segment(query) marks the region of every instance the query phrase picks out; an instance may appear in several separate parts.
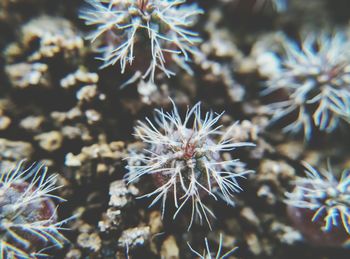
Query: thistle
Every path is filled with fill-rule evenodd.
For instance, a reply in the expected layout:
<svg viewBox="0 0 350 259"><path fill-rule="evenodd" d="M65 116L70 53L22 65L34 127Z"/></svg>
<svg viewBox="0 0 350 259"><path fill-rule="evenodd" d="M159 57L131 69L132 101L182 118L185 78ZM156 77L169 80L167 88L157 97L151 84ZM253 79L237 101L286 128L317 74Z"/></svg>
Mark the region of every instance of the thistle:
<svg viewBox="0 0 350 259"><path fill-rule="evenodd" d="M192 73L190 66L186 63L191 60L191 56L198 53L196 46L201 40L195 32L189 30L194 24L198 15L203 12L195 5L186 5L184 0L85 0L91 7L81 11L80 18L84 19L87 25L92 25L98 27L87 37L93 42L100 37L102 44L101 50L103 64L102 68L119 63L121 68L121 73L124 73L128 65L135 63L136 70L141 71L143 78L150 78L153 82L157 69L163 72L169 77L176 74L167 68L167 63L171 63L175 62L189 73Z"/></svg>
<svg viewBox="0 0 350 259"><path fill-rule="evenodd" d="M57 208L52 199L62 201L62 198L50 193L61 187L55 185L57 180L57 175L47 175L47 167L41 164L33 164L27 169L23 169L23 162L20 162L16 167L9 171L3 172L0 177L0 258L30 258L40 256L44 256L45 249L55 247L62 248L66 240L64 236L59 231L64 229L62 226L67 220L57 222Z"/></svg>
<svg viewBox="0 0 350 259"><path fill-rule="evenodd" d="M294 121L284 127L283 131L296 133L304 130L304 136L308 141L312 136L314 126L315 127L328 133L334 131L339 125L340 121L350 121L350 61L349 42L343 33L337 33L333 36L309 34L301 44L300 47L296 42L288 41L284 44L285 56L280 62L281 67L275 75L267 83L267 88L265 93L270 93L278 90L283 91L288 95L287 100L282 101L275 103L269 105L273 112L272 122L278 121L283 118L292 116Z"/></svg>
<svg viewBox="0 0 350 259"><path fill-rule="evenodd" d="M219 244L216 254L213 254L209 246L208 240L209 239L205 238L205 249L202 254L198 252L191 247L189 243L188 244L189 247L192 252L201 259L224 259L231 255L233 252L237 250L237 246L226 253L222 255L221 256L222 250L223 237L221 233L220 235Z"/></svg>
<svg viewBox="0 0 350 259"><path fill-rule="evenodd" d="M328 243L328 245L333 245L350 238L350 170L344 170L339 182L335 177L329 164L328 170L323 170L322 173L317 171L316 169L307 164L305 164L307 178L299 178L295 183L296 186L293 192L286 194L287 198L286 202L289 207L289 213L292 218L301 229L300 230L314 243ZM313 226L309 227L307 222L303 223L307 218L311 218ZM323 233L318 233L315 229L321 229ZM302 219L302 223L298 222Z"/></svg>
<svg viewBox="0 0 350 259"><path fill-rule="evenodd" d="M230 136L230 128L226 131L221 130L222 126L216 126L223 113L217 114L208 111L202 119L202 116L199 102L192 109L188 110L183 121L174 103L173 104L173 111L169 113L162 110L156 110L157 115L153 124L147 117L146 122L139 121L136 130L136 137L140 138L147 146L145 152L138 157L141 165L137 165L130 163L127 177L130 183L145 175L152 175L157 189L142 197L156 196L150 206L161 200L163 216L168 196L173 196L174 205L177 209L174 215L174 219L186 203L190 203L192 207L191 221L189 227L191 227L194 217L198 216L201 223L204 218L209 223L207 215L215 216L202 199L207 196L215 200L221 199L232 206L234 193L242 191L236 179L243 177L250 172L244 169L244 164L237 159L231 160L224 160L221 153L231 151L237 148L255 146L251 143L236 142ZM136 158L131 156L129 160Z"/></svg>

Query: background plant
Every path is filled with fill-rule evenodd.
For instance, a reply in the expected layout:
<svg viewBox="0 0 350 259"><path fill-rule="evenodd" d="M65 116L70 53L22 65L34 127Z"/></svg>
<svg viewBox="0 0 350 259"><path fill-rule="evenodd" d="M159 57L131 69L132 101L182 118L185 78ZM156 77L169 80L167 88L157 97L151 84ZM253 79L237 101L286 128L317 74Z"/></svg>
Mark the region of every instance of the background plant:
<svg viewBox="0 0 350 259"><path fill-rule="evenodd" d="M314 126L322 131L331 132L338 128L340 121L349 121L350 97L350 61L349 42L347 37L341 31L334 34L335 35L309 33L305 38L300 45L296 42L288 39L283 44L285 54L280 60L280 68L276 70L275 74L267 83L266 94L279 90L284 92L287 96L286 100L277 102L269 105L273 113L272 122L278 121L284 118L295 119L282 129L286 132L296 133L302 131L308 141L312 136Z"/></svg>
<svg viewBox="0 0 350 259"><path fill-rule="evenodd" d="M286 202L289 206L302 209L305 209L304 214L305 216L310 210L312 214L311 223L321 225L322 232L331 232L334 228L343 229L350 236L350 169L344 170L339 181L336 178L334 173L329 165L327 170L323 170L320 172L311 166L305 163L306 173L307 177L301 177L295 181L295 188L293 192L286 194L287 198Z"/></svg>
<svg viewBox="0 0 350 259"><path fill-rule="evenodd" d="M55 247L62 248L67 239L59 231L65 229L61 226L67 221L58 221L57 208L53 201L54 200L62 201L63 199L51 193L61 187L56 185L57 179L57 174L48 175L47 171L47 167L42 164L34 163L27 168L23 167L23 161L11 170L2 172L0 179L0 258L30 258L45 255L45 249Z"/></svg>

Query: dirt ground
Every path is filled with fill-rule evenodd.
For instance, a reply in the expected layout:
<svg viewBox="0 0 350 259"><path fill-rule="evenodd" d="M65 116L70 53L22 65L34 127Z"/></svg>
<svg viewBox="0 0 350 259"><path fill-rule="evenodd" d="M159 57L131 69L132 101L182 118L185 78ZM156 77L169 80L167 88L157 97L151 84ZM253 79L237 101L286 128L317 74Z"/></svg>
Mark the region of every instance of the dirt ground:
<svg viewBox="0 0 350 259"><path fill-rule="evenodd" d="M305 141L303 135L284 134L281 130L283 122L269 126L271 113L266 105L279 96L263 96L261 92L267 79L261 71L258 56L278 46L282 34L298 41L302 34L320 30L343 30L349 33L350 5L347 0L290 0L287 10L279 11L269 4L259 9L253 7L255 1L247 0L235 4L229 0L197 0L198 4L204 11L193 29L199 33L204 41L198 45L205 58L199 62L192 62L193 76L175 67L176 75L170 78L160 74L156 77L155 88L150 92L138 81L123 88L119 87L135 73L132 66L122 75L118 65L100 69L95 48L84 36L93 29L78 17L79 9L86 4L83 0L0 0L0 155L0 163L4 167L24 159L45 162L51 172L60 173L59 183L64 186L56 192L67 201L59 205L59 217L63 219L75 214L77 218L65 225L72 230L63 232L69 240L64 249L50 251L54 258L127 258L195 258L188 245L199 251L203 250L206 236L214 250L219 244L219 235L223 235L222 251L238 248L229 258L255 259L293 259L297 258L314 259L350 258L347 248L311 245L302 235L287 216L285 193L293 190L293 181L304 174L302 160L318 168L326 166L327 159L331 160L335 173L350 167L349 126L345 125L333 135L315 131L310 141ZM226 154L244 162L254 172L238 182L244 190L236 195L234 208L208 198L207 204L216 214L210 226L197 224L187 231L191 208L186 208L173 220L174 209L170 202L162 219L159 203L149 209L150 199L137 197L154 190L154 181L146 176L128 187L122 180L127 172L125 158L143 150L144 144L133 136L135 123L147 117L153 118L155 108L172 109L168 96L172 98L183 116L187 107L201 101L203 111L226 112L219 122L227 127L236 121L235 139L256 143L256 147L240 149Z"/></svg>

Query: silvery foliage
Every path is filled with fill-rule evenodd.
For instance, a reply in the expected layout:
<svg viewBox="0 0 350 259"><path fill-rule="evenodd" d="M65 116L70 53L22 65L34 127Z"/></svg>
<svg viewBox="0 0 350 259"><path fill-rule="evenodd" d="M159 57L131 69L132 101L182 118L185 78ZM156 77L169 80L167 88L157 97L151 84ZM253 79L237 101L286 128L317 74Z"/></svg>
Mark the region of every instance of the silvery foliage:
<svg viewBox="0 0 350 259"><path fill-rule="evenodd" d="M217 114L206 112L203 119L199 102L197 103L192 109L188 109L184 119L182 119L175 105L171 113L160 110L156 110L155 124L147 118L145 122L139 121L137 126L135 135L148 145L144 153L137 157L141 164L129 163L128 181L133 182L145 175L151 175L161 182L156 189L144 197L156 196L150 206L160 201L164 212L168 196L173 196L174 205L177 209L174 215L174 219L186 203L190 203L192 207L191 226L194 219L197 215L202 223L203 218L209 223L208 215L214 216L213 212L205 205L203 198L208 196L216 200L221 199L232 205L234 194L242 190L236 179L244 176L250 172L244 169L244 164L237 159L229 160L222 160L222 152L228 152L237 148L255 146L251 143L237 142L230 135L230 127L227 131L221 130L222 126L216 126L223 113ZM129 160L135 160L135 156L131 156Z"/></svg>
<svg viewBox="0 0 350 259"><path fill-rule="evenodd" d="M270 77L266 84L267 88L264 92L265 95L280 90L285 91L288 96L287 100L274 103L268 106L272 114L272 123L289 116L294 116L295 120L283 128L284 132L296 133L303 131L306 139L309 140L312 136L314 126L322 131L331 132L338 128L340 120L350 122L350 43L347 37L341 31L331 35L324 33L316 34L310 32L300 44L292 40L286 40L283 45L285 55L280 59L276 53L267 53L275 60L277 64L274 75Z"/></svg>
<svg viewBox="0 0 350 259"><path fill-rule="evenodd" d="M52 208L52 214L50 218L38 220L35 208L39 209L43 202L53 199L63 201L63 199L51 193L61 187L56 185L58 174L47 175L47 167L42 164L33 163L30 167L26 168L23 165L24 161L22 161L10 170L2 172L0 176L0 233L1 238L0 243L0 258L35 258L39 256L45 256L45 250L54 247L62 248L67 239L59 232L65 229L61 226L69 219L57 222L56 208ZM45 244L45 248L39 251L28 254L27 250L31 248L33 240Z"/></svg>
<svg viewBox="0 0 350 259"><path fill-rule="evenodd" d="M308 164L305 163L306 172L307 178L300 178L295 181L296 186L294 191L286 194L287 198L286 202L291 206L313 210L315 212L311 221L316 222L320 220L324 220L323 229L325 231L329 231L334 227L343 227L348 234L350 234L350 170L344 170L339 181L335 177L330 165L328 165L328 169L320 172Z"/></svg>
<svg viewBox="0 0 350 259"><path fill-rule="evenodd" d="M121 68L121 73L124 73L128 65L132 65L135 59L143 62L147 55L146 51L150 49L150 56L149 65L142 75L143 79L148 78L153 81L157 70L161 71L169 77L176 74L167 68L169 63L175 63L192 75L192 71L188 63L193 55L199 55L200 53L196 46L201 40L197 33L190 30L196 21L199 14L203 12L196 4L185 4L186 0L85 0L91 7L82 9L80 14L80 18L84 19L87 25L95 26L97 28L89 34L88 39L93 42L98 38L102 39L103 45L100 50L103 56L99 58L104 62L102 68L119 63ZM146 54L143 56L136 56L136 53Z"/></svg>

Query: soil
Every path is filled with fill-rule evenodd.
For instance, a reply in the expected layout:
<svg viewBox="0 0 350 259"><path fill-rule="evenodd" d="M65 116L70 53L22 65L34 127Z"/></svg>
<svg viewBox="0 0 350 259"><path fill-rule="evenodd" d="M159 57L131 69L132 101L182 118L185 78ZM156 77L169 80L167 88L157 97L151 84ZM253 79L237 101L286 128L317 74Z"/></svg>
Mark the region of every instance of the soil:
<svg viewBox="0 0 350 259"><path fill-rule="evenodd" d="M21 160L45 162L51 172L60 174L59 183L64 186L56 192L67 202L59 204L59 219L78 215L65 226L71 230L64 232L69 241L63 250L50 249L49 253L55 258L165 258L195 258L188 245L201 253L205 247L204 238L208 238L213 253L217 247L222 233L222 251L238 248L229 258L255 259L307 258L320 259L349 258L349 252L345 247L310 244L288 216L285 193L293 190L293 180L304 175L302 160L318 168L326 167L327 159L332 161L334 173L350 166L349 125L345 125L333 135L315 131L309 143L302 135L289 135L281 132L283 121L272 126L268 124L271 114L266 105L275 99L283 98L285 92L266 97L260 94L267 79L259 68L257 54L277 47L282 33L298 42L301 34L319 30L344 30L349 32L350 4L348 0L289 0L288 9L280 12L267 3L263 8L254 8L254 1L244 0L240 3L228 0L196 0L204 11L193 30L198 31L204 41L198 46L205 56L204 60L190 64L195 74L191 75L175 67L176 76L169 78L159 73L153 86L138 81L120 88L135 72L131 66L121 75L119 64L99 70L100 61L96 60L96 46L83 37L93 29L78 18L79 9L86 5L83 0L0 0L0 47L2 54L0 58L0 164L2 168ZM171 109L172 105L168 96L172 98L183 116L188 108L201 101L203 111L226 112L220 122L225 128L239 120L233 134L237 140L253 142L257 146L227 153L227 157L238 158L256 172L239 181L243 191L235 195L235 207L209 199L207 205L215 212L216 218L211 221L211 227L196 223L191 229L187 229L191 210L187 207L173 220L175 208L169 203L163 218L159 204L149 208L150 199L138 197L155 189L152 177L141 178L139 182L127 186L123 180L126 173L127 157L143 151L144 143L133 136L136 121L153 117L155 108Z"/></svg>

